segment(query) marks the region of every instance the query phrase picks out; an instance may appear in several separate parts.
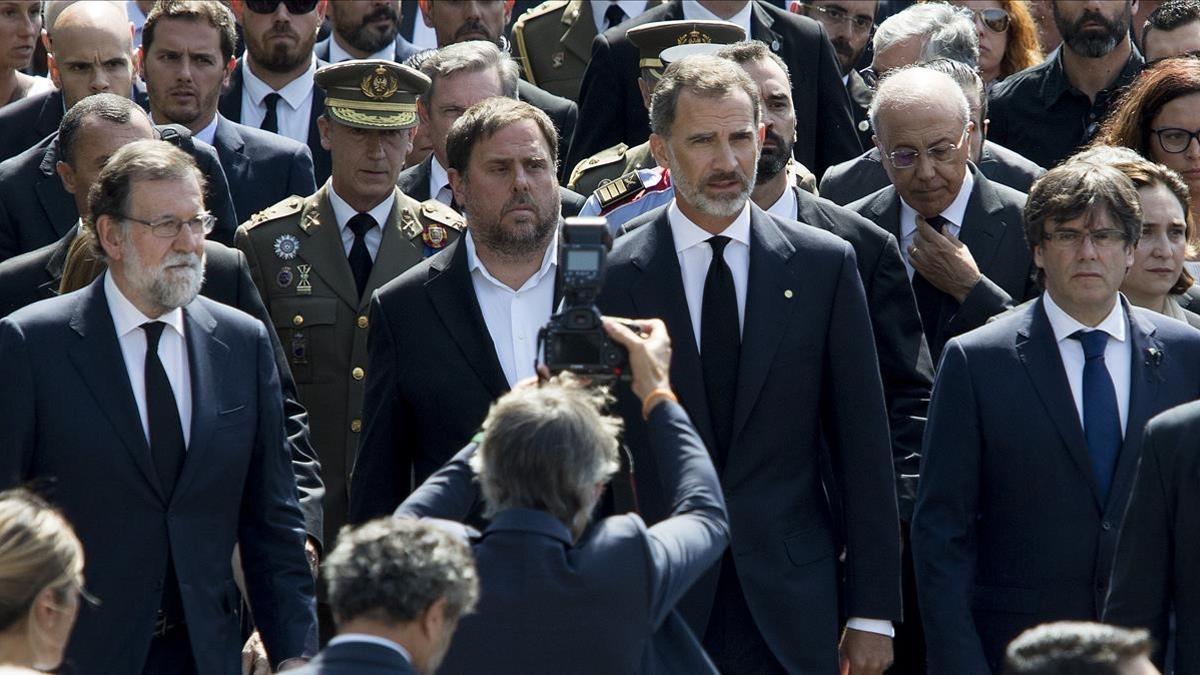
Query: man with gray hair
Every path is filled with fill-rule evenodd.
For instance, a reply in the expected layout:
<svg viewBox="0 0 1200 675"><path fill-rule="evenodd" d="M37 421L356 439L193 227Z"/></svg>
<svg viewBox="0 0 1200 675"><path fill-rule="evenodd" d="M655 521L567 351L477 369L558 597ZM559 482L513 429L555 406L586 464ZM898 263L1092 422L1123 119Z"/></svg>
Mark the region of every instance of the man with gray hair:
<svg viewBox="0 0 1200 675"><path fill-rule="evenodd" d="M1031 297L1036 292L1031 276L1032 262L1020 226L1025 194L991 181L968 161L969 138L974 126L963 90L949 75L921 66L908 66L882 81L870 110L875 142L891 185L846 206L898 237L906 262L929 348L936 363L946 339L982 325L988 318Z"/></svg>
<svg viewBox="0 0 1200 675"><path fill-rule="evenodd" d="M323 564L329 599L339 633L311 663L296 671L296 675L348 675L364 672L431 675L436 672L449 647L459 619L473 610L479 593L479 584L469 546L434 523L405 519L380 518L353 529L343 528L338 544Z"/></svg>
<svg viewBox="0 0 1200 675"><path fill-rule="evenodd" d="M471 106L488 98L498 96L516 100L518 90L519 68L514 60L490 41L476 40L456 43L442 47L421 63L421 72L429 78L431 85L418 99L417 108L421 127L432 141L433 151L424 161L401 172L396 182L401 191L417 200L435 199L461 213L461 205L455 201L448 174L447 139L452 125ZM569 217L578 214L585 201L583 196L565 188L558 187L564 216Z"/></svg>
<svg viewBox="0 0 1200 675"><path fill-rule="evenodd" d="M837 672L839 618L849 617L840 657L853 673L879 673L891 662L890 622L901 618L898 516L885 405L867 305L850 244L827 232L775 217L750 202L764 134L758 86L738 64L713 56L693 55L671 63L651 101L651 148L659 164L669 168L675 189L672 202L632 220L614 248L599 306L611 316L663 316L676 346L672 381L718 466L731 513L732 549L696 586L680 607L722 672ZM637 475L641 513L652 523L669 513L673 505L650 456L636 401L626 394L618 398ZM845 583L840 585L837 541L846 542ZM825 494L841 496L841 518L832 518ZM821 457L832 459L831 483L826 486Z"/></svg>

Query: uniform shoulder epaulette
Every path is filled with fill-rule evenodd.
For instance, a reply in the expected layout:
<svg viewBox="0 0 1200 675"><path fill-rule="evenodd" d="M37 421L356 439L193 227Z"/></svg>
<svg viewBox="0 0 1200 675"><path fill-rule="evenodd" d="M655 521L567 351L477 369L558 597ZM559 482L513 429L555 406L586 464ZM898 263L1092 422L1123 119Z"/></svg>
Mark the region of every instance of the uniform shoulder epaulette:
<svg viewBox="0 0 1200 675"><path fill-rule="evenodd" d="M421 203L420 212L423 218L433 221L457 231L462 231L465 227L465 220L461 214L435 199L430 199Z"/></svg>
<svg viewBox="0 0 1200 675"><path fill-rule="evenodd" d="M528 21L553 12L560 9L568 5L568 0L547 0L527 10L519 17L514 25L514 29Z"/></svg>
<svg viewBox="0 0 1200 675"><path fill-rule="evenodd" d="M567 187L571 189L586 172L597 167L622 161L629 148L625 143L620 143L582 160L573 168Z"/></svg>
<svg viewBox="0 0 1200 675"><path fill-rule="evenodd" d="M305 199L299 196L293 195L253 215L250 220L247 227L251 229L263 223L290 216L301 212L304 209Z"/></svg>
<svg viewBox="0 0 1200 675"><path fill-rule="evenodd" d="M598 188L594 193L599 201L600 206L602 210L607 209L632 197L643 190L644 186L636 170L625 174Z"/></svg>

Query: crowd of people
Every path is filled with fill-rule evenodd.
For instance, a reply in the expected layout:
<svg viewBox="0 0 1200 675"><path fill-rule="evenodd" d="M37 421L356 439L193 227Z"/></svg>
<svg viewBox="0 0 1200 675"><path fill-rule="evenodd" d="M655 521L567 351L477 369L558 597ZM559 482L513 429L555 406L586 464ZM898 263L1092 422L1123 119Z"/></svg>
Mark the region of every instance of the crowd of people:
<svg viewBox="0 0 1200 675"><path fill-rule="evenodd" d="M1190 207L1200 195L1200 0L0 0L0 671L104 673L670 673L937 674L1200 673L1200 232ZM571 216L602 218L611 244L593 304L628 363L610 377L550 371L542 361L542 330L563 304Z"/></svg>

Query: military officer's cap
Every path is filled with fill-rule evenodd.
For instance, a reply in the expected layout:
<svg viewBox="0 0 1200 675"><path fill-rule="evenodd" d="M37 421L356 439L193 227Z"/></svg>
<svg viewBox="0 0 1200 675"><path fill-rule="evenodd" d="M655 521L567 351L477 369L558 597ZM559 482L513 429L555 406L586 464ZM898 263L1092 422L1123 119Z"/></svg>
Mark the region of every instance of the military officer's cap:
<svg viewBox="0 0 1200 675"><path fill-rule="evenodd" d="M639 68L652 70L658 78L665 67L662 58L663 51L680 45L699 44L731 44L745 39L745 30L732 22L705 20L690 21L682 20L654 22L631 28L627 31L628 38L639 50Z"/></svg>
<svg viewBox="0 0 1200 675"><path fill-rule="evenodd" d="M430 87L430 79L417 70L388 60L366 59L346 61L326 66L316 71L314 80L326 93L325 105L327 114L339 123L356 128L385 130L410 128L417 125L416 99Z"/></svg>

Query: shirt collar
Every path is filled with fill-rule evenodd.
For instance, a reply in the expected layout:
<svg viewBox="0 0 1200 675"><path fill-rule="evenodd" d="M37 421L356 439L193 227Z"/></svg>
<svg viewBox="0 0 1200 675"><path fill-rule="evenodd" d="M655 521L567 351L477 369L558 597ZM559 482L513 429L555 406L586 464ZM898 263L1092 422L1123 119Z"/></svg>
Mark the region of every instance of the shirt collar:
<svg viewBox="0 0 1200 675"><path fill-rule="evenodd" d="M331 181L328 192L332 209L339 227L344 230L348 225L349 220L359 213L338 195ZM393 195L390 195L367 212L381 228L390 216L395 200Z"/></svg>
<svg viewBox="0 0 1200 675"><path fill-rule="evenodd" d="M672 199L668 211L668 219L675 245L676 252L680 253L694 246L703 244L714 235L706 231L689 219L679 208L676 200ZM741 212L735 219L721 234L746 246L750 246L750 209L748 199Z"/></svg>
<svg viewBox="0 0 1200 675"><path fill-rule="evenodd" d="M966 211L975 182L969 165L957 195L950 205L939 214L951 223L961 229L964 225ZM916 219L917 212L901 198L902 219L902 236L908 238L917 230Z"/></svg>
<svg viewBox="0 0 1200 675"><path fill-rule="evenodd" d="M214 145L214 139L220 117L220 115L214 111L213 117L209 124L198 132L191 134L192 138L200 140L210 145ZM153 125L166 124L174 124L169 121L164 122L154 119L152 114L151 119Z"/></svg>
<svg viewBox="0 0 1200 675"><path fill-rule="evenodd" d="M684 19L690 21L703 20L726 21L739 26L744 30L747 37L751 36L751 12L754 4L753 0L748 0L743 8L736 14L728 19L723 19L705 8L698 2L682 2Z"/></svg>
<svg viewBox="0 0 1200 675"><path fill-rule="evenodd" d="M182 337L184 334L183 313L181 308L176 308L155 319L147 317L130 301L126 297L117 285L110 271L106 271L104 283L105 294L118 339L138 329L147 322L158 321L165 323L173 329Z"/></svg>
<svg viewBox="0 0 1200 675"><path fill-rule="evenodd" d="M254 74L249 66L250 56L248 52L243 55L241 61L244 87L256 105L262 105L264 98L269 94L274 92L279 94L288 105L295 110L299 110L312 90L316 68L316 58L312 58L306 71L276 92L272 87L260 79Z"/></svg>
<svg viewBox="0 0 1200 675"><path fill-rule="evenodd" d="M330 40L329 63L338 63L349 60L354 60L358 58L350 54L341 47L335 35L331 33ZM394 60L395 56L395 43L388 43L378 51L365 57L366 59L387 60Z"/></svg>
<svg viewBox="0 0 1200 675"><path fill-rule="evenodd" d="M615 4L620 7L626 15L626 20L637 16L646 9L646 4L645 0L616 0L615 3L610 0L590 0L593 15L593 19L598 33L602 33L606 29L605 14L610 5Z"/></svg>
<svg viewBox="0 0 1200 675"><path fill-rule="evenodd" d="M1046 74L1040 94L1043 101L1047 104L1057 101L1067 91L1077 92L1066 75L1063 60L1064 45L1060 45L1046 60ZM1102 91L1110 92L1125 86L1139 73L1146 63L1138 48L1131 40L1131 47L1130 54L1124 66L1112 83Z"/></svg>
<svg viewBox="0 0 1200 675"><path fill-rule="evenodd" d="M792 220L797 211L796 198L791 179L789 183L779 198L767 211L769 213L787 220Z"/></svg>
<svg viewBox="0 0 1200 675"><path fill-rule="evenodd" d="M1057 305L1048 291L1043 293L1043 303L1046 314L1058 343L1070 338L1075 332L1082 331L1101 330L1120 342L1125 342L1126 327L1123 298L1119 294L1113 308L1107 316L1094 328L1085 325L1077 320Z"/></svg>
<svg viewBox="0 0 1200 675"><path fill-rule="evenodd" d="M382 646L397 652L403 656L408 663L412 664L412 659L409 653L403 646L398 643L380 636L360 633L348 633L341 634L329 640L326 647L331 647L338 644L356 642L365 643L369 643Z"/></svg>
<svg viewBox="0 0 1200 675"><path fill-rule="evenodd" d="M556 227L545 249L542 262L538 271L527 280L518 291L523 291L535 287L541 283L544 277L557 269L557 258L559 231L558 227ZM476 246L473 240L471 228L467 227L465 242L467 249L467 262L468 270L472 273L479 272L490 284L512 291L511 287L495 278L478 258L476 252Z"/></svg>
<svg viewBox="0 0 1200 675"><path fill-rule="evenodd" d="M432 187L436 188L430 196L436 199L438 190L449 185L448 173L435 156L431 152L430 156L431 160L430 177Z"/></svg>

